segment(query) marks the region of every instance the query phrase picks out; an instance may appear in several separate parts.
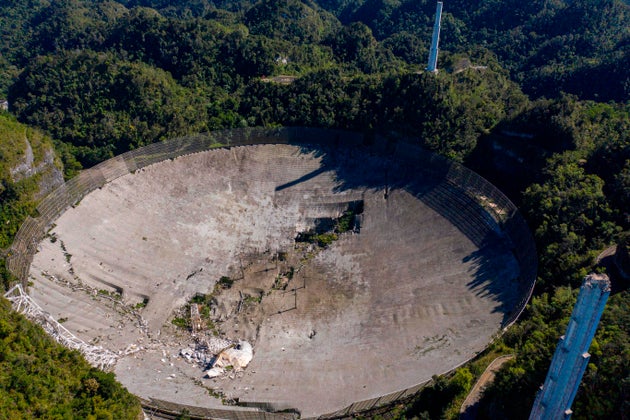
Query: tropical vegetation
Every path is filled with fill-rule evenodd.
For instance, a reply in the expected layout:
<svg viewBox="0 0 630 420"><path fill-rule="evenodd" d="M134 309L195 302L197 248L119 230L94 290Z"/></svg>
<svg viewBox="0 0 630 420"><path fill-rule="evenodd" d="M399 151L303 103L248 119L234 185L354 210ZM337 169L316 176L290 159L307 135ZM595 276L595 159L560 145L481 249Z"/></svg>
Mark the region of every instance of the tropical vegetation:
<svg viewBox="0 0 630 420"><path fill-rule="evenodd" d="M33 213L47 174L21 176L14 169L24 163L27 138L34 157L31 167L46 159L69 179L81 170L122 152L179 135L232 127L296 125L340 128L404 139L466 164L500 187L521 209L534 233L539 255L538 280L533 298L519 321L476 360L448 376L438 378L409 404L392 409L400 418L454 418L467 391L493 356L512 352L516 357L502 368L481 401L480 415L491 418L525 418L544 376L559 335L563 333L582 277L597 268L596 255L627 236L630 226L630 5L622 0L447 1L444 6L438 74L423 73L433 25L435 2L426 0L176 0L6 0L0 6L0 94L9 100L9 112L0 112L0 248L7 248L24 218ZM39 330L9 311L6 301L0 303L0 418L63 417L134 418L138 407L110 376L87 367L76 354L52 345ZM574 404L574 418L628 418L630 414L630 318L628 282L617 281L591 350L592 358ZM0 271L5 289L13 280L0 257ZM54 150L55 159L48 159L46 150Z"/></svg>

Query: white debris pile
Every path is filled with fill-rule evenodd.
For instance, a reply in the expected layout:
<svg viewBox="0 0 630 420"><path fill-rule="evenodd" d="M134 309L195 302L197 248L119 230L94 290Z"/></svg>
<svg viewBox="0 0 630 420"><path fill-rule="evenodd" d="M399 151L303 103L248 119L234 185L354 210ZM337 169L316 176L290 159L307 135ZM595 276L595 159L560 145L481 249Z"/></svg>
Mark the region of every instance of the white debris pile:
<svg viewBox="0 0 630 420"><path fill-rule="evenodd" d="M216 355L235 344L233 341L215 337L208 337L210 338L197 339L194 349L192 348L187 348L180 350L180 355L189 362L199 364L204 368L213 363Z"/></svg>
<svg viewBox="0 0 630 420"><path fill-rule="evenodd" d="M212 366L205 374L210 378L220 376L228 371L240 371L246 367L249 364L253 357L253 349L250 343L243 341L239 341L237 344L221 351L216 357Z"/></svg>
<svg viewBox="0 0 630 420"><path fill-rule="evenodd" d="M133 343L129 345L123 351L119 351L119 354L125 355L125 356L133 354L138 352L144 349L145 348L134 343Z"/></svg>
<svg viewBox="0 0 630 420"><path fill-rule="evenodd" d="M226 370L240 370L248 364L252 357L252 345L244 341L236 342L216 337L207 337L202 339L197 339L194 348L185 348L179 351L181 356L190 363L198 364L204 369L209 367L216 368L212 377L222 375Z"/></svg>
<svg viewBox="0 0 630 420"><path fill-rule="evenodd" d="M198 364L204 367L212 363L214 356L203 351L190 348L185 348L180 350L180 354L183 358L189 362L193 363Z"/></svg>

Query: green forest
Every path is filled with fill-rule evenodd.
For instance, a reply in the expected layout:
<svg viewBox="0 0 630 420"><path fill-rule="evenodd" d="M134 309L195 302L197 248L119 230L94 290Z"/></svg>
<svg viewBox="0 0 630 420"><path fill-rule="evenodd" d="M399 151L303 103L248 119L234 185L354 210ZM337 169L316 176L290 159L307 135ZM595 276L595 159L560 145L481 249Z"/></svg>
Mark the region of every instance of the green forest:
<svg viewBox="0 0 630 420"><path fill-rule="evenodd" d="M527 418L560 336L564 332L582 280L587 273L600 270L595 259L605 248L630 241L630 4L625 0L506 0L445 0L437 74L424 72L434 20L435 1L411 0L5 0L0 3L0 98L8 100L8 110L0 110L0 274L5 291L15 280L6 268L4 257L18 228L50 186L51 173L69 180L82 170L118 154L173 137L219 129L260 126L308 126L345 129L410 141L468 166L502 189L520 208L535 238L540 262L535 292L520 320L471 363L435 380L413 399L388 408L388 418L457 418L461 403L489 362L498 355L513 353L516 357L504 365L480 402L479 418ZM10 304L0 297L0 418L139 418L140 404L110 375L91 368L79 355L56 345L41 330L10 310ZM617 280L590 350L592 356L573 406L574 419L630 418L630 283Z"/></svg>

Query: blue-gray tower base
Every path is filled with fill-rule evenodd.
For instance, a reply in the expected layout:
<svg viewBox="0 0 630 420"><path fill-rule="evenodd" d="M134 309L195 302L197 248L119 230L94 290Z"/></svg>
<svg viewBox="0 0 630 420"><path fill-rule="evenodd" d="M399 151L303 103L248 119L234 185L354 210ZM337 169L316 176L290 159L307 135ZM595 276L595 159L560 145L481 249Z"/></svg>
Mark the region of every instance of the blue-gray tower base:
<svg viewBox="0 0 630 420"><path fill-rule="evenodd" d="M572 413L571 407L590 357L588 352L611 289L608 277L603 274L590 274L584 279L565 334L560 339L552 360L545 382L538 393L529 418L530 420L547 419L569 419Z"/></svg>

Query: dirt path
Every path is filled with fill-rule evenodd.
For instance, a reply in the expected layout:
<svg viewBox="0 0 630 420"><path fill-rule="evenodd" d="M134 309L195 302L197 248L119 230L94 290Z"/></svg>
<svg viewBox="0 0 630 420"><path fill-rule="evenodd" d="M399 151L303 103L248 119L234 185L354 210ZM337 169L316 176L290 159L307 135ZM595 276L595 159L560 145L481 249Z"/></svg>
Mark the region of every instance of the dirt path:
<svg viewBox="0 0 630 420"><path fill-rule="evenodd" d="M477 405L480 400L484 390L494 380L496 373L501 367L505 363L515 357L514 355L503 355L505 356L500 356L493 360L482 374L463 403L460 410L460 420L474 420L477 416Z"/></svg>

